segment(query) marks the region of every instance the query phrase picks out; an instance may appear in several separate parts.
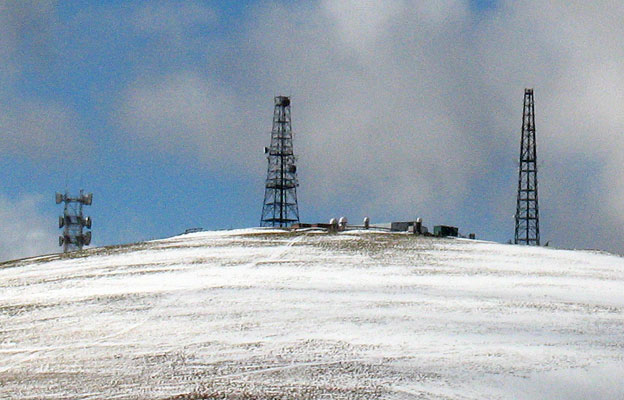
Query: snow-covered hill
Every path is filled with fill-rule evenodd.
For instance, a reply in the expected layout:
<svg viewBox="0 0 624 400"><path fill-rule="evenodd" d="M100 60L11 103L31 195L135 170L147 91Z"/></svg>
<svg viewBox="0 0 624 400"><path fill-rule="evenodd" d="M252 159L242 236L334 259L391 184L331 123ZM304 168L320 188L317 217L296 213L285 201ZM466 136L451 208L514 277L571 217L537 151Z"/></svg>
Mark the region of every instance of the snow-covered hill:
<svg viewBox="0 0 624 400"><path fill-rule="evenodd" d="M334 235L313 232L293 233L259 229L198 233L129 246L93 249L72 257L49 256L0 264L0 398L144 399L249 398L543 399L624 398L624 258L599 253L514 246L463 240L419 238L404 234L350 232Z"/></svg>

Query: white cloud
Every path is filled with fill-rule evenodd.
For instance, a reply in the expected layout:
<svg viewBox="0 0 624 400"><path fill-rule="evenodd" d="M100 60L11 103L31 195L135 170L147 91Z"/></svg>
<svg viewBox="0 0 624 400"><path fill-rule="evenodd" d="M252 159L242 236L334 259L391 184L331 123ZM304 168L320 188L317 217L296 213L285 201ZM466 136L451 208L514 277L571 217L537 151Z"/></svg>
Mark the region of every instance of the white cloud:
<svg viewBox="0 0 624 400"><path fill-rule="evenodd" d="M0 242L0 260L8 260L44 254L59 252L58 241L58 233L55 229L55 220L47 217L42 211L42 206L45 197L38 195L27 195L16 198L9 198L5 196L0 197Z"/></svg>
<svg viewBox="0 0 624 400"><path fill-rule="evenodd" d="M0 151L6 154L25 156L35 160L46 160L51 157L62 158L80 158L87 151L88 141L79 131L78 114L68 105L55 98L36 97L21 88L20 80L27 79L26 73L41 75L48 70L55 59L56 48L55 40L59 22L55 14L55 1L8 1L0 1L0 85L0 128L2 140ZM81 152L67 152L71 147L85 149Z"/></svg>
<svg viewBox="0 0 624 400"><path fill-rule="evenodd" d="M387 26L392 20L401 10L401 1L397 0L392 0L381 2L373 0L359 1L355 0L341 1L328 1L326 0L321 2L321 7L330 20L334 20L340 33L340 38L351 46L364 50L378 39L378 35L386 30Z"/></svg>
<svg viewBox="0 0 624 400"><path fill-rule="evenodd" d="M192 72L183 71L164 76L153 77L128 87L119 106L116 120L123 131L128 133L127 137L131 146L143 149L147 148L170 156L174 155L195 158L212 164L213 168L227 167L234 162L238 165L244 164L250 155L249 127L243 124L244 113L237 114L237 104L233 95L208 78ZM257 147L259 155L260 144Z"/></svg>
<svg viewBox="0 0 624 400"><path fill-rule="evenodd" d="M20 155L36 160L48 159L53 157L64 159L82 159L89 150L88 141L78 133L76 126L77 115L71 108L54 101L15 100L12 104L2 103L3 112L0 116L0 123L3 133L2 151L14 155ZM82 151L76 151L72 149L82 149Z"/></svg>
<svg viewBox="0 0 624 400"><path fill-rule="evenodd" d="M52 17L53 1L34 1L26 0L17 2L6 0L0 0L0 60L3 66L0 70L0 77L3 84L0 90L4 90L7 84L11 85L25 64L41 62L50 52L50 40L54 25Z"/></svg>

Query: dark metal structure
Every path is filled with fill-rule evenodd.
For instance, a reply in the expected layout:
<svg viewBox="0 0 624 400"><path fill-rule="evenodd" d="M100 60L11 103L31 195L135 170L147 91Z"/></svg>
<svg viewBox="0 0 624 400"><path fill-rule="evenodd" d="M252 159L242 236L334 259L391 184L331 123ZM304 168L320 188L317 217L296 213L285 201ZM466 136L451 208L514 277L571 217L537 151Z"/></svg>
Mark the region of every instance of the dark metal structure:
<svg viewBox="0 0 624 400"><path fill-rule="evenodd" d="M88 206L92 204L93 193L84 194L83 190L80 190L80 195L76 197L70 196L67 192L64 194L56 193L56 204L64 203L64 209L63 216L59 216L59 228L63 228L63 233L59 238L59 246L63 246L63 251L65 252L76 250L81 250L85 245L89 245L91 241L91 231L84 232L84 228L91 229L92 223L91 217L83 217L83 206Z"/></svg>
<svg viewBox="0 0 624 400"><path fill-rule="evenodd" d="M459 229L458 227L442 225L437 225L439 226L434 226L434 236L443 237L458 237L459 235Z"/></svg>
<svg viewBox="0 0 624 400"><path fill-rule="evenodd" d="M293 149L293 138L291 120L290 98L286 96L275 96L274 101L274 112L270 147L264 147L268 160L268 165L263 208L261 218L261 226L280 227L286 227L299 222L299 214L297 200L297 190L298 186L296 160Z"/></svg>
<svg viewBox="0 0 624 400"><path fill-rule="evenodd" d="M514 244L536 245L540 245L539 217L538 196L537 163L534 105L533 89L525 89L524 99L522 132L520 152L517 204L515 219L515 235Z"/></svg>

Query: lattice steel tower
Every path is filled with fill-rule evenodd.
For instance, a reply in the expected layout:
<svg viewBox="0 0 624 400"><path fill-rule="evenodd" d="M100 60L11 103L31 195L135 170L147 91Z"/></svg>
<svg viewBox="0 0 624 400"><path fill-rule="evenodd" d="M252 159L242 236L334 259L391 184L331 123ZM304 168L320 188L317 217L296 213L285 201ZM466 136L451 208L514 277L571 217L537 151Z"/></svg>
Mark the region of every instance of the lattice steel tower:
<svg viewBox="0 0 624 400"><path fill-rule="evenodd" d="M81 189L78 197L71 197L67 192L64 194L56 193L56 205L65 202L63 216L59 216L59 228L64 228L63 233L59 238L59 246L63 246L63 251L65 252L82 249L84 245L89 245L91 241L91 231L83 232L84 228L90 229L92 225L91 217L83 217L83 205L88 206L92 204L92 193L86 194Z"/></svg>
<svg viewBox="0 0 624 400"><path fill-rule="evenodd" d="M296 160L293 150L293 140L291 121L290 98L285 96L277 96L273 99L275 103L270 147L264 147L268 160L268 166L264 200L260 226L285 227L300 221L297 200L297 192L298 182L296 172Z"/></svg>
<svg viewBox="0 0 624 400"><path fill-rule="evenodd" d="M534 104L533 89L525 89L524 99L522 132L520 152L519 175L518 182L517 205L515 217L515 244L540 245L539 218L538 195L537 168Z"/></svg>

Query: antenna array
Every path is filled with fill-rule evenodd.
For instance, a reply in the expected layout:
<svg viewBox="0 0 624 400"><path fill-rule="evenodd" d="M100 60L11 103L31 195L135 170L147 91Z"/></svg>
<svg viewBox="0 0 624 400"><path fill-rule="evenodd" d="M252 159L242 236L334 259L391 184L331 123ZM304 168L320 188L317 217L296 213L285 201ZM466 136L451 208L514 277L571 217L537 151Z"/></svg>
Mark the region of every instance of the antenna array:
<svg viewBox="0 0 624 400"><path fill-rule="evenodd" d="M84 232L84 228L91 229L92 223L91 217L83 217L83 206L90 206L92 203L93 193L85 194L81 188L79 196L75 197L70 196L67 192L64 194L56 193L56 204L64 203L64 209L63 216L59 216L59 228L63 228L63 233L59 238L59 246L63 246L64 253L75 250L80 250L86 245L88 246L91 242L91 231Z"/></svg>

